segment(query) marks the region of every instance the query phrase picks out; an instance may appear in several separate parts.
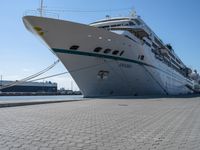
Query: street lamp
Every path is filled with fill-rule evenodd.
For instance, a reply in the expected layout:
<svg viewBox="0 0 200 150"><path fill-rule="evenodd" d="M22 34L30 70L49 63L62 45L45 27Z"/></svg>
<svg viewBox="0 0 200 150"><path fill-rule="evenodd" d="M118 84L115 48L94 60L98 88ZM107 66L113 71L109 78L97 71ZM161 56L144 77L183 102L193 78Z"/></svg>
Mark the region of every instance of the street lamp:
<svg viewBox="0 0 200 150"><path fill-rule="evenodd" d="M1 74L1 82L0 93L2 91L3 83L2 78L3 78Z"/></svg>

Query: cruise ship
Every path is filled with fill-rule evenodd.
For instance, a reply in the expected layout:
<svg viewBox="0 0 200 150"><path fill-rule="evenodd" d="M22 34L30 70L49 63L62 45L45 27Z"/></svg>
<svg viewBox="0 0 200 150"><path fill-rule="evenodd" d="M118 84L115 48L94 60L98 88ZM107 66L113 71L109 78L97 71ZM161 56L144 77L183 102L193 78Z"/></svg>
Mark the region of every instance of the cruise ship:
<svg viewBox="0 0 200 150"><path fill-rule="evenodd" d="M194 80L191 78L192 70L186 66L176 54L173 48L170 44L165 44L150 28L139 16L132 15L127 17L108 17L102 20L94 22L88 25L78 23L69 21L38 16L24 16L23 21L27 29L42 40L53 53L60 59L75 81L85 97L98 97L121 96L134 96L157 95L176 95L192 93L194 92Z"/></svg>

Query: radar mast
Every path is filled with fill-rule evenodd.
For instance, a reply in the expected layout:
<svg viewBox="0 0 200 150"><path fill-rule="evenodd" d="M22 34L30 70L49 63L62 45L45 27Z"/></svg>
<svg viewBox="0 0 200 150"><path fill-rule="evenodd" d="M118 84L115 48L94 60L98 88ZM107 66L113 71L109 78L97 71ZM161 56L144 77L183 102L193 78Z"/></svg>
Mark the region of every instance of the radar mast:
<svg viewBox="0 0 200 150"><path fill-rule="evenodd" d="M130 16L133 17L137 17L137 13L135 9L133 7L132 10L130 12Z"/></svg>
<svg viewBox="0 0 200 150"><path fill-rule="evenodd" d="M41 0L40 3L40 8L38 9L41 17L43 17L44 13L44 0Z"/></svg>

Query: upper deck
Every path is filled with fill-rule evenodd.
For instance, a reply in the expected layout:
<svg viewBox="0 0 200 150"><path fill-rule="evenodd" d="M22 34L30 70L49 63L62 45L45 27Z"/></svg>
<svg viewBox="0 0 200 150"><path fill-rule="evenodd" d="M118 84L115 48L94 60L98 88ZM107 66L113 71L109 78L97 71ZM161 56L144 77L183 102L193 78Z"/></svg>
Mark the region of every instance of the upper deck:
<svg viewBox="0 0 200 150"><path fill-rule="evenodd" d="M150 28L139 16L135 16L133 17L122 17L112 18L108 18L98 21L91 23L90 26L92 26L108 30L109 31L118 31L116 30L128 31L135 37L143 43L146 43L155 55L156 57L167 64L186 76L187 73L192 71L188 68L186 66L177 55L173 49L171 45L167 44L164 43Z"/></svg>

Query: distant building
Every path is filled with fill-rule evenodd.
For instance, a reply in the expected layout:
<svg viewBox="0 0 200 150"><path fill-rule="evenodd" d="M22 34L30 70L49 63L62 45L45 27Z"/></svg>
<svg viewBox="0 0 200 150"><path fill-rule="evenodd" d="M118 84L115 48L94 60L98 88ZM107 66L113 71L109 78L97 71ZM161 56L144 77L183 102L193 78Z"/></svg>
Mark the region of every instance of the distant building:
<svg viewBox="0 0 200 150"><path fill-rule="evenodd" d="M1 90L1 92L26 92L24 93L33 92L45 92L52 93L57 92L57 83L47 82L27 82L19 84L18 84L14 86L6 88ZM8 85L10 85L16 81L1 81L0 86L0 87L3 86L1 87Z"/></svg>
<svg viewBox="0 0 200 150"><path fill-rule="evenodd" d="M65 90L64 88L62 88L58 90L58 94L63 95L82 95L81 91Z"/></svg>

